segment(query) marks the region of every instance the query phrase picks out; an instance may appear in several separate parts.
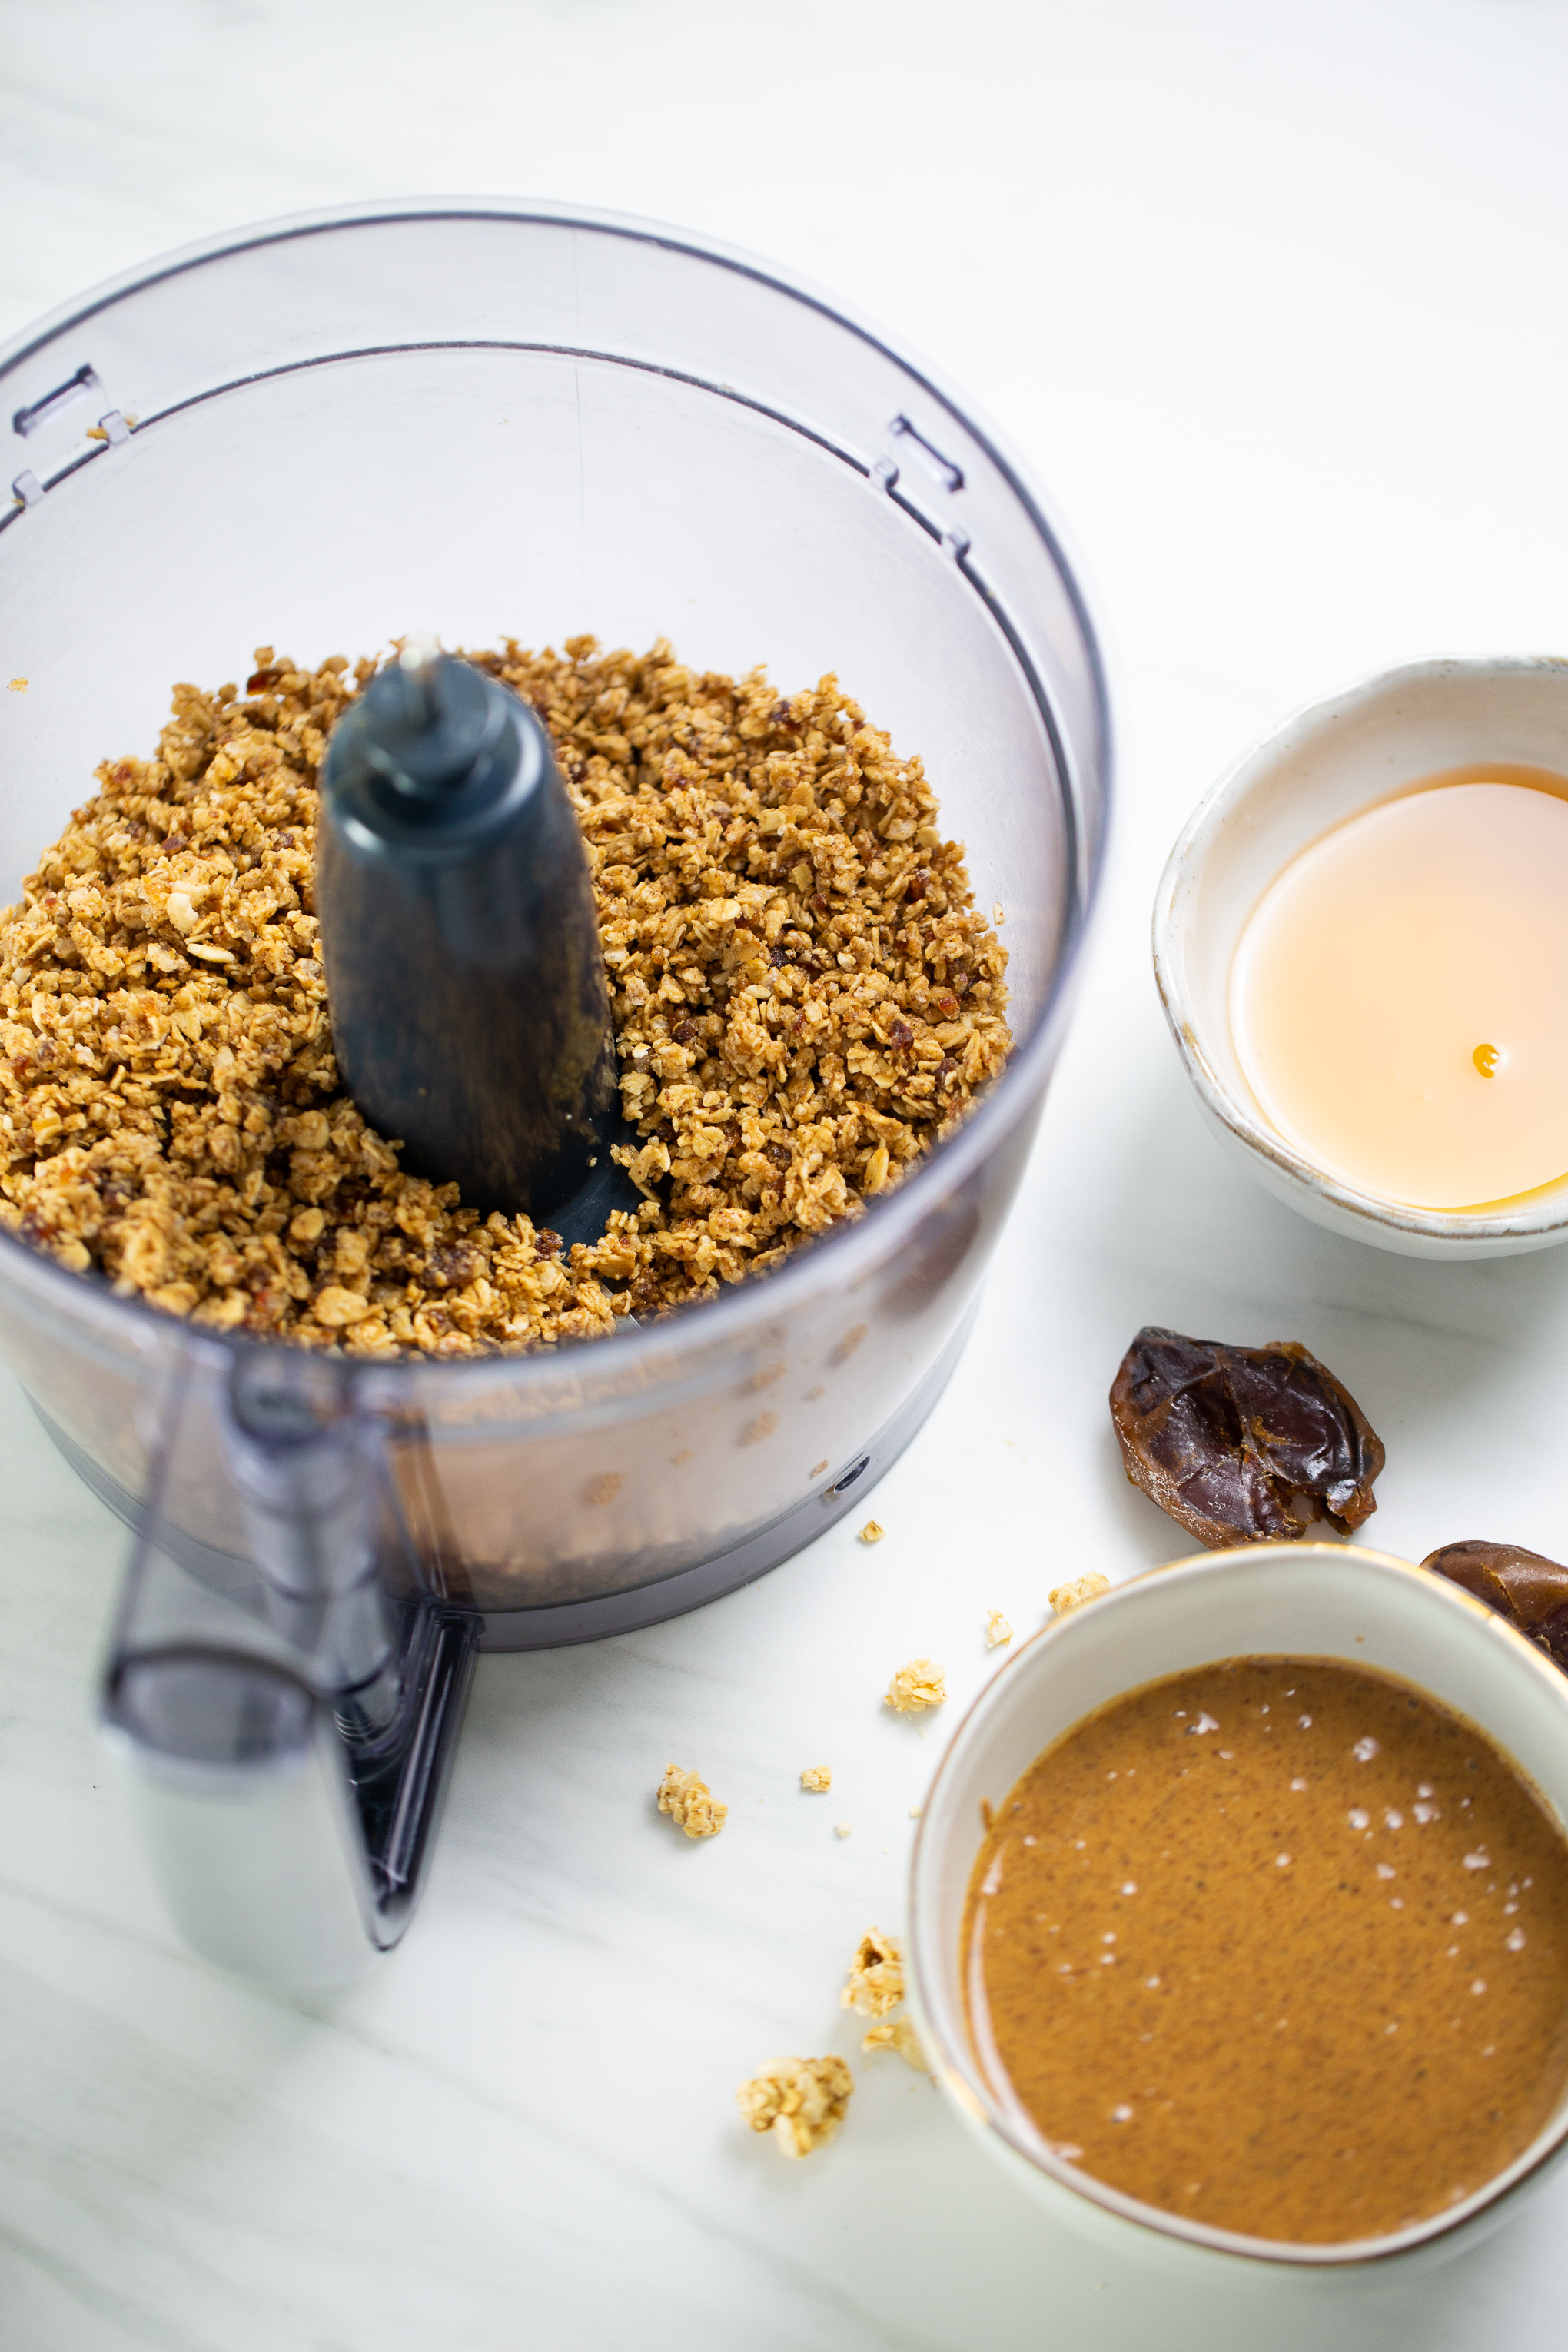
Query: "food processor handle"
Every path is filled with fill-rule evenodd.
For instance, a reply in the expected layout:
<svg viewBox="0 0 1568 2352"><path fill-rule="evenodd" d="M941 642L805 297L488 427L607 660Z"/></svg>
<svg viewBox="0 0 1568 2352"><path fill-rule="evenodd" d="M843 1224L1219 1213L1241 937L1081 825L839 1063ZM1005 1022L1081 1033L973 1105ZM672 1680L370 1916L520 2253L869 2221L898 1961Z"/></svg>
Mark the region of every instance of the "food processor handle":
<svg viewBox="0 0 1568 2352"><path fill-rule="evenodd" d="M377 1952L374 1901L342 1766L301 1691L300 1712L275 1746L224 1767L174 1758L145 1735L148 1693L110 1712L107 1733L123 1797L164 1909L184 1942L203 1958L240 1976L289 1990L321 1989L352 1982L373 1967ZM237 1675L229 1682L234 1712L265 1716L277 1696L258 1675L247 1689Z"/></svg>
<svg viewBox="0 0 1568 2352"><path fill-rule="evenodd" d="M279 1348L240 1349L216 1378L194 1342L166 1411L152 1501L135 1541L104 1684L104 1726L149 1865L174 1923L195 1950L222 1967L268 1983L302 1989L349 1981L399 1940L415 1906L464 1713L482 1622L426 1588L396 1509L381 1425L360 1407L347 1368ZM213 1549L190 1536L165 1505L196 1477L230 1496L245 1553Z"/></svg>

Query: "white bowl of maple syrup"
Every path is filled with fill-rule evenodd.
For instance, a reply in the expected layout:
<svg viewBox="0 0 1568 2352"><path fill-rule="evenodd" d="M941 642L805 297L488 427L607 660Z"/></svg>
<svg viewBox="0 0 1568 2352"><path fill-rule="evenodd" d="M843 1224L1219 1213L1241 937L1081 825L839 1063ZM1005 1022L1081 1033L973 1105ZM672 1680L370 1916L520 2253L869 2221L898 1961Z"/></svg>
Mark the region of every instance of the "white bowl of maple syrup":
<svg viewBox="0 0 1568 2352"><path fill-rule="evenodd" d="M1327 1228L1402 1254L1443 1258L1514 1254L1568 1239L1568 660L1511 656L1433 659L1377 674L1297 714L1218 780L1184 827L1163 875L1152 923L1155 976L1184 1065L1216 1138L1276 1196Z"/></svg>

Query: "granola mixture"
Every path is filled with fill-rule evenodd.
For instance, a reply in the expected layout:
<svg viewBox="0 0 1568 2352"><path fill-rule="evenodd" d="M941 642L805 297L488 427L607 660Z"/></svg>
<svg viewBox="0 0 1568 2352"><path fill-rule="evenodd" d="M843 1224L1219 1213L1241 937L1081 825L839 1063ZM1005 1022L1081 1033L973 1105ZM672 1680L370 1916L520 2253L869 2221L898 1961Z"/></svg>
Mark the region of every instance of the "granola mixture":
<svg viewBox="0 0 1568 2352"><path fill-rule="evenodd" d="M741 680L688 671L663 643L639 656L579 637L536 655L517 647L470 656L530 700L548 724L589 849L605 947L640 1210L617 1214L602 1242L566 1252L548 1228L460 1206L456 1191L403 1173L396 1142L371 1131L340 1086L310 895L317 779L331 727L375 667L334 657L310 672L263 647L246 689L178 687L155 759L113 761L0 924L0 1222L64 1264L203 1325L358 1353L473 1355L606 1333L626 1310L643 1317L710 1296L862 1209L958 1119L1007 1055L1005 952L972 898L961 845L943 841L919 759L900 759L832 677L784 699L757 670Z"/></svg>
<svg viewBox="0 0 1568 2352"><path fill-rule="evenodd" d="M736 2095L743 2117L753 2132L772 2132L784 2156L802 2158L833 2137L844 2116L854 2088L852 2074L843 2059L831 2054L818 2058L782 2057L770 2062L756 2076L741 2086Z"/></svg>
<svg viewBox="0 0 1568 2352"><path fill-rule="evenodd" d="M986 1631L987 1647L1005 1645L1011 1642L1013 1630L1004 1613L996 1609L987 1612Z"/></svg>
<svg viewBox="0 0 1568 2352"><path fill-rule="evenodd" d="M806 1791L825 1792L830 1790L832 1780L832 1769L826 1766L805 1768L800 1773L800 1781L802 1789Z"/></svg>
<svg viewBox="0 0 1568 2352"><path fill-rule="evenodd" d="M900 1940L873 1928L863 1937L855 1955L848 1978L841 1995L841 2005L871 2018L883 2018L905 1999L905 1979Z"/></svg>
<svg viewBox="0 0 1568 2352"><path fill-rule="evenodd" d="M885 1704L898 1712L918 1712L942 1705L947 1697L943 1669L930 1658L918 1658L910 1661L895 1673L885 1697Z"/></svg>
<svg viewBox="0 0 1568 2352"><path fill-rule="evenodd" d="M727 1821L728 1806L712 1799L711 1791L697 1773L668 1764L656 1796L659 1811L669 1816L689 1839L702 1839L717 1834Z"/></svg>
<svg viewBox="0 0 1568 2352"><path fill-rule="evenodd" d="M1069 1613L1110 1589L1110 1580L1100 1571L1090 1570L1073 1581L1053 1589L1047 1596L1050 1608L1058 1617Z"/></svg>

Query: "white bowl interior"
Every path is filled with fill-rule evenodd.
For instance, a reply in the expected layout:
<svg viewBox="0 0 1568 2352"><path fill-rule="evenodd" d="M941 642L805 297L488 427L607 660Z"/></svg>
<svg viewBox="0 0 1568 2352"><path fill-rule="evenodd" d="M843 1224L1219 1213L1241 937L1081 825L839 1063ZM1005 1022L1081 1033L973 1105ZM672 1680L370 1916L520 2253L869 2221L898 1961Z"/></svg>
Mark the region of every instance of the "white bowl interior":
<svg viewBox="0 0 1568 2352"><path fill-rule="evenodd" d="M1045 2198L1058 2214L1089 2226L1112 2214L1140 2227L1122 2232L1131 2249L1153 2232L1229 2255L1255 2255L1318 2269L1413 2251L1479 2216L1568 2137L1568 2095L1517 2162L1472 2197L1397 2236L1329 2246L1285 2246L1216 2231L1142 2205L1049 2155L1024 2119L1002 2107L975 2059L966 2023L959 1940L969 1879L984 1834L982 1801L997 1807L1031 1762L1078 1719L1121 1693L1199 1664L1247 1654L1331 1658L1386 1671L1417 1685L1488 1732L1529 1776L1562 1823L1568 1822L1568 1679L1480 1602L1433 1574L1362 1548L1304 1544L1245 1547L1154 1570L1049 1626L1012 1659L971 1708L944 1759L924 1811L914 1864L910 1933L919 2008L943 2084L1004 2162L1022 2156L1039 2188L1071 2192Z"/></svg>

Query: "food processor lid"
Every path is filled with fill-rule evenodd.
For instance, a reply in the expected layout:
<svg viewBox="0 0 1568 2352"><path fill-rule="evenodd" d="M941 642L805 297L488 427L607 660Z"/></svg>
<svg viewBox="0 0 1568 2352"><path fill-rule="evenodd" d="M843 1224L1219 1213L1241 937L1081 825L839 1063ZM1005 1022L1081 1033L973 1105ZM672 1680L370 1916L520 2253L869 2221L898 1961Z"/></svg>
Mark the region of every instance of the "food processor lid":
<svg viewBox="0 0 1568 2352"><path fill-rule="evenodd" d="M175 248L69 299L0 344L0 415L11 415L13 457L30 459L13 478L10 509L0 506L0 531L17 523L42 495L142 430L200 401L263 377L387 348L535 348L641 366L761 409L812 438L882 488L896 505L952 556L1005 634L1032 688L1060 760L1068 756L1034 647L1029 614L986 565L987 549L943 510L943 497L978 491L977 464L990 470L1026 520L1070 610L1081 644L1084 680L1102 805L1072 814L1078 835L1071 874L1075 936L1081 936L1103 861L1113 741L1104 654L1079 582L1086 567L1023 461L977 404L898 337L816 283L737 247L634 215L538 199L431 195L414 204L389 198L281 216ZM370 229L475 226L549 229L680 257L798 306L797 332L818 321L826 358L844 338L884 363L887 386L923 395L961 437L946 448L900 407L889 418L845 390L842 368L816 368L811 415L781 411L742 381L670 367L654 314L639 331L617 336L615 349L572 340L568 331L593 323L577 236L542 308L564 340L451 332L455 314L406 317L393 345L363 346L353 334L352 291L324 271L305 274L316 299L286 324L289 356L278 359L279 323L257 320L252 352L232 341L220 374L207 353L160 346L137 325L134 307L174 279L234 257ZM453 271L446 293L454 306L479 299L496 315L479 323L516 327L507 286ZM63 344L110 334L113 365L60 369ZM89 423L100 404L121 394L125 403ZM398 283L395 298L406 310L410 289Z"/></svg>
<svg viewBox="0 0 1568 2352"><path fill-rule="evenodd" d="M167 254L62 306L0 348L0 413L12 422L12 504L0 513L0 556L16 550L37 507L89 467L114 464L126 443L235 388L344 359L420 349L540 350L647 370L752 408L807 438L865 478L945 553L1009 646L1054 752L1068 836L1060 945L1030 1031L966 1119L863 1215L801 1245L761 1284L741 1283L701 1306L702 1338L721 1346L747 1324L787 1312L791 1297L818 1286L828 1252L840 1286L853 1283L857 1255L888 1255L913 1233L932 1205L973 1174L1038 1099L1059 1039L1064 1006L1102 867L1112 751L1103 657L1072 566L1023 465L938 373L825 291L744 252L655 223L548 202L452 197L362 204L268 222ZM731 334L673 362L654 301L611 340L595 340L595 252L628 253L724 290ZM226 307L221 340L200 343L159 332L158 296L177 279L291 247L300 298L286 322ZM463 262L458 245L439 282L392 305L391 255L375 247L378 231L456 238L478 226L559 234L531 293L527 334L517 333L518 286L485 255ZM796 395L785 405L760 360L749 381L741 362L776 325L780 304L789 309ZM531 1359L506 1357L442 1362L442 1382L527 1384ZM79 1301L84 1279L3 1234L5 1251L26 1259L32 1277ZM426 1359L354 1364L355 1378L388 1390L429 1374ZM266 1344L205 1332L203 1341L226 1353ZM109 1299L104 1308L166 1321L139 1300ZM334 240L353 240L353 268Z"/></svg>

